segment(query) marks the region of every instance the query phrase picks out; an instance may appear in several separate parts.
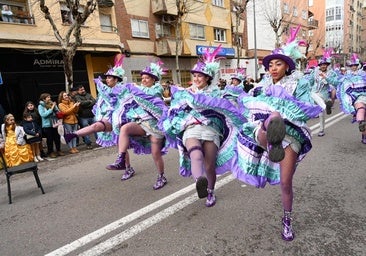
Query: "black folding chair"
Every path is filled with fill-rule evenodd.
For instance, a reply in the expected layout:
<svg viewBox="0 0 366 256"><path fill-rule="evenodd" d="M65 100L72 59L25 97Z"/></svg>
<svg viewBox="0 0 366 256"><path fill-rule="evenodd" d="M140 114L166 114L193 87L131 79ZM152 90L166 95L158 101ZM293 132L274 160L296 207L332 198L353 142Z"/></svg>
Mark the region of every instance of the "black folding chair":
<svg viewBox="0 0 366 256"><path fill-rule="evenodd" d="M44 194L45 194L44 190L40 181L38 174L38 167L36 163L34 162L25 163L18 166L11 167L7 167L3 154L0 149L1 162L0 164L1 164L4 170L7 181L9 204L13 203L12 202L11 194L11 190L10 177L16 174L18 174L28 172L33 172L37 185L41 190L43 195Z"/></svg>

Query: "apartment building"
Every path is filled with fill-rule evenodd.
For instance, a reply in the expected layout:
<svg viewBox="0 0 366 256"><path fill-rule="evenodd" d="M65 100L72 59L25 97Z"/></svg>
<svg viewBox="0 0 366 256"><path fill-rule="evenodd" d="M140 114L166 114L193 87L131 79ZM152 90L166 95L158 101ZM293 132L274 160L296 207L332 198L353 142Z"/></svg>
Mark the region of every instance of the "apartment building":
<svg viewBox="0 0 366 256"><path fill-rule="evenodd" d="M242 58L245 54L241 47L233 47L233 32L236 36L236 41L242 42L243 21L240 15L237 20L232 4L241 1L221 0L190 0L186 1L164 0L139 0L129 1L116 1L117 28L120 34L126 56L124 63L127 79L138 83L140 78L139 72L151 61L162 60L168 69L167 74L163 77L163 81L168 79L177 82L177 65L179 68L182 86L191 80L190 70L196 62L198 57L203 54L205 50L214 50L219 44L222 48L220 56L225 58L221 61L221 77L234 72L237 65L236 59L239 53ZM178 54L178 66L176 57Z"/></svg>
<svg viewBox="0 0 366 256"><path fill-rule="evenodd" d="M248 69L248 73L257 78L264 75L265 71L262 65L262 60L266 55L270 54L273 49L285 43L288 37L291 26L292 27L302 26L297 36L299 40L307 40L310 44L311 49L314 41L315 42L311 35L313 35L318 28L318 17L309 8L309 0L265 0L263 1L250 1L247 8L247 30L246 28L248 41L246 45L249 65ZM300 47L304 54L306 54L306 47Z"/></svg>
<svg viewBox="0 0 366 256"><path fill-rule="evenodd" d="M322 47L332 47L335 52L334 58L336 63L345 65L351 53L357 53L362 60L366 60L366 34L364 28L366 24L366 0L327 0L325 1L310 1L311 8L321 16L322 20L320 29L324 36L324 40L322 40Z"/></svg>
<svg viewBox="0 0 366 256"><path fill-rule="evenodd" d="M7 12L2 12L0 23L0 102L8 112L12 112L20 118L26 101L31 100L38 104L40 93L49 92L55 99L60 91L65 90L65 80L62 57L60 53L60 44L56 39L53 30L41 11L37 0L0 0L0 8L10 10L12 15ZM93 78L99 74L105 72L113 62L113 58L116 53L120 52L123 47L116 29L116 18L113 1L99 0L97 8L82 26L82 46L78 48L73 64L74 74L74 85L83 85L96 97L96 92ZM61 1L45 1L49 9L61 36L64 37L72 22L72 16L65 2ZM80 13L86 1L86 0L81 2Z"/></svg>

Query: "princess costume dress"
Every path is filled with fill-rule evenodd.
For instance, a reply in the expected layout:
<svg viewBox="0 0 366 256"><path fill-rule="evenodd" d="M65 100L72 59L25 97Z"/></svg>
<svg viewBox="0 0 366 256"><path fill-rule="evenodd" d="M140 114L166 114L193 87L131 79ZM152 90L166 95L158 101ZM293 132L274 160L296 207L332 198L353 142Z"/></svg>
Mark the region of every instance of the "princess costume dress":
<svg viewBox="0 0 366 256"><path fill-rule="evenodd" d="M180 175L187 177L191 176L191 162L186 149L183 143L183 136L187 129L193 126L198 125L202 126L202 130L216 133L220 135L220 146L218 150L216 162L216 174L222 174L229 171L236 156L234 149L236 145L236 140L238 131L237 127L245 121L240 115L237 108L228 100L221 98L220 90L216 89L207 89L211 86L206 87L201 90L192 91L174 86L171 86L172 96L171 104L169 110L165 111L158 126L166 133L166 138L172 146L178 149L179 153L179 171Z"/></svg>
<svg viewBox="0 0 366 256"><path fill-rule="evenodd" d="M238 135L237 146L236 148L238 157L237 162L233 164L232 172L235 177L244 182L257 187L265 187L267 182L272 185L279 184L280 180L280 164L269 161L268 152L255 141L256 131L270 115L272 112L276 111L280 113L286 125L286 136L282 143L284 148L295 140L299 146L299 150L297 159L297 163L301 161L312 148L311 139L311 134L306 125L306 123L309 119L317 117L323 110L321 107L311 104L312 100L310 96L309 83L306 79L301 79L302 75L295 71L290 75L283 77L278 83L273 84L271 76L265 76L258 86L250 91L249 94L245 93L241 94L238 99L239 103L239 111L249 122L244 123Z"/></svg>
<svg viewBox="0 0 366 256"><path fill-rule="evenodd" d="M8 167L12 167L17 166L24 163L33 162L34 160L32 150L29 144L26 144L24 138L20 138L20 136L23 136L23 132L20 131L21 127L18 127L14 130L9 127L3 127L3 135L6 128L6 137L3 139L5 140L4 153L5 160Z"/></svg>

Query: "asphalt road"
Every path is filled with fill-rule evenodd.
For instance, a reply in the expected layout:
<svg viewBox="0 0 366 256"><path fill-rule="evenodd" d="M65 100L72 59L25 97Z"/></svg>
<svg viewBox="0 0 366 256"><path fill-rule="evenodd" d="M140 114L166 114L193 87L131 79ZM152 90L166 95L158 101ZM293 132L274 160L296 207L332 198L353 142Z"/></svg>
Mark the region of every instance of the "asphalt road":
<svg viewBox="0 0 366 256"><path fill-rule="evenodd" d="M117 152L115 148L84 150L79 154L60 157L53 161L39 163L40 175L46 194L42 195L31 175L27 174L12 177L13 204L9 205L4 174L0 175L0 256L45 255L171 255L291 255L366 255L366 194L365 161L366 145L361 144L357 125L350 123L350 117L335 113L327 119L326 136L316 137L317 120L312 120L308 125L314 129L313 149L300 164L294 178L294 188L295 194L293 212L296 239L291 242L283 242L280 235L282 211L279 186L268 186L263 189L257 189L233 179L229 173L218 178L216 190L217 204L211 208L204 207L204 200L197 199L192 179L178 176L177 150L171 150L165 158L168 185L157 192L152 189L156 176L150 156L138 156L131 154L133 166L138 173L129 181L120 181L121 172L105 170L105 165L114 161Z"/></svg>

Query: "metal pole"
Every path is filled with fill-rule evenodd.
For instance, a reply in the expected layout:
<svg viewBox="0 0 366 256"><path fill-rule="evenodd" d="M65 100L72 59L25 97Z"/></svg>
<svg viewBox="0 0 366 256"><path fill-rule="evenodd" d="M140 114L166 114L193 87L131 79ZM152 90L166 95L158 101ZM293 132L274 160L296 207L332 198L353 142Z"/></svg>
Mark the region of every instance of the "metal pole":
<svg viewBox="0 0 366 256"><path fill-rule="evenodd" d="M255 4L255 0L253 0L253 14L254 24L253 22L254 26L254 60L255 64L254 62L255 74L255 79L256 81L258 77L257 72L258 74L258 70L257 61L258 63L257 56L257 47L256 30L256 21Z"/></svg>

